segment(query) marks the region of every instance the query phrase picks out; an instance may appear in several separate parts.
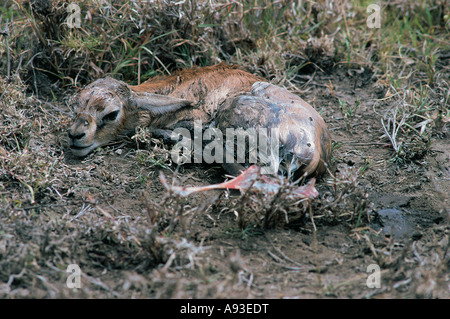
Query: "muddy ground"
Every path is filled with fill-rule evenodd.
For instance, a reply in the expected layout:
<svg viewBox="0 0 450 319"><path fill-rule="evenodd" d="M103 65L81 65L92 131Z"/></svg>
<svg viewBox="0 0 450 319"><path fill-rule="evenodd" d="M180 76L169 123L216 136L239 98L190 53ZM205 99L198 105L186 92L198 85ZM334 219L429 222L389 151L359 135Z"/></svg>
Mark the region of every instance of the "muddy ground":
<svg viewBox="0 0 450 319"><path fill-rule="evenodd" d="M236 214L229 209L240 198L240 194L215 191L172 202L163 200L167 193L158 180L160 171L171 179L176 169L163 151L165 146L155 140L137 145L135 140L127 138L96 151L82 160L74 158L64 146L64 136L70 122L71 111L63 101L35 102L35 111L28 114L33 124L26 153L18 161L32 160L29 166L36 179L49 179L45 186L36 187L33 192L9 169L0 180L3 205L0 227L0 296L10 298L270 298L450 298L449 241L450 140L446 131L432 136L429 152L406 163L394 161L394 152L383 132L380 120L391 106L385 90L369 70L350 70L338 66L328 73L318 71L295 79L300 95L320 112L329 126L334 145L332 164L328 173L317 181L320 197L302 218L291 225L262 229L239 225ZM178 167L178 180L184 185L201 185L223 181L225 177L221 167L200 165ZM81 288L67 288L68 264L77 264L82 271ZM368 288L371 263L380 267L380 288ZM336 188L344 188L332 176L351 184L351 189L337 201ZM184 216L175 224L170 214L180 209ZM355 110L351 115L345 114L342 101ZM157 226L152 219L159 219Z"/></svg>

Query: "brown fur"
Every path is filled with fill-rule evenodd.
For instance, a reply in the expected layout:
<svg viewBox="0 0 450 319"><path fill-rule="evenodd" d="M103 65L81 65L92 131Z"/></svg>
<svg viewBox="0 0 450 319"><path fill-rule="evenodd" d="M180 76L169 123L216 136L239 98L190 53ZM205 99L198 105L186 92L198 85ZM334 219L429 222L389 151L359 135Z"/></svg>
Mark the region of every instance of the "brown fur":
<svg viewBox="0 0 450 319"><path fill-rule="evenodd" d="M210 123L214 118L219 106L227 99L239 93L249 91L254 83L258 81L264 81L264 79L253 75L244 71L237 66L226 65L224 62L213 66L203 67L195 67L188 69L178 71L169 76L160 76L151 79L137 86L130 86L131 90L138 93L146 92L166 95L189 100L193 102L194 107L186 110L182 110L174 115L170 113L164 114L157 118L152 118L148 124L155 127L170 127L181 120L200 120L204 123Z"/></svg>

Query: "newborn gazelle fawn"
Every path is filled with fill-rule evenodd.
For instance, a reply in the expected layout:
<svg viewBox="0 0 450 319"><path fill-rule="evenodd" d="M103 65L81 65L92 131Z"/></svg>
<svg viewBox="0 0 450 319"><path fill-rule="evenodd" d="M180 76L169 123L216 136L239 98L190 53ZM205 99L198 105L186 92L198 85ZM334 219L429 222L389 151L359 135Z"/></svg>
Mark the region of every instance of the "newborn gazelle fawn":
<svg viewBox="0 0 450 319"><path fill-rule="evenodd" d="M138 126L145 125L153 129L171 130L187 123L192 123L196 120L224 131L228 128L256 128L277 129L279 136L279 158L273 160L278 161L280 172L299 175L313 175L323 173L331 155L331 139L325 123L320 115L307 103L299 97L283 88L267 83L262 79L239 68L222 63L214 66L182 70L168 76L159 76L137 86L132 86L109 77L97 80L81 91L74 99L76 117L68 132L70 148L75 156L83 157L96 148L106 144L115 139L120 135L133 130ZM228 172L237 174L236 168L243 168L246 163L224 163L224 167Z"/></svg>

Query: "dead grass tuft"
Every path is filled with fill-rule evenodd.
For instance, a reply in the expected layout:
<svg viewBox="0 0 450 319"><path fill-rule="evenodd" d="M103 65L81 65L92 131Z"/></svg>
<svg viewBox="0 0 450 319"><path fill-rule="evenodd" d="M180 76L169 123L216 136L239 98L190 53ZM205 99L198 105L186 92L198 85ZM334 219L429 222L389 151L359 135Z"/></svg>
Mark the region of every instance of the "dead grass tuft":
<svg viewBox="0 0 450 319"><path fill-rule="evenodd" d="M254 233L262 232L260 230L287 227L295 227L303 223L307 211L312 202L306 199L291 198L291 191L298 186L294 183L285 181L285 183L276 194L270 196L259 192L253 192L251 189L237 197L229 197L228 200L223 200L221 212L235 216L238 227L245 232Z"/></svg>

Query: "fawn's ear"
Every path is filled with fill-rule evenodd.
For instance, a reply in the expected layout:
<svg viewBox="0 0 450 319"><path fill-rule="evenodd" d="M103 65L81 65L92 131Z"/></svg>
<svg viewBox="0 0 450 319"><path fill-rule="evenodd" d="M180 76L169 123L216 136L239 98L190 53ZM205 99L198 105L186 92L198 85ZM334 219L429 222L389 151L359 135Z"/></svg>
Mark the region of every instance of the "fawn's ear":
<svg viewBox="0 0 450 319"><path fill-rule="evenodd" d="M156 94L147 93L134 96L134 100L138 109L150 111L152 114L159 115L167 113L176 111L186 106L194 104L191 101L177 98L164 95Z"/></svg>

